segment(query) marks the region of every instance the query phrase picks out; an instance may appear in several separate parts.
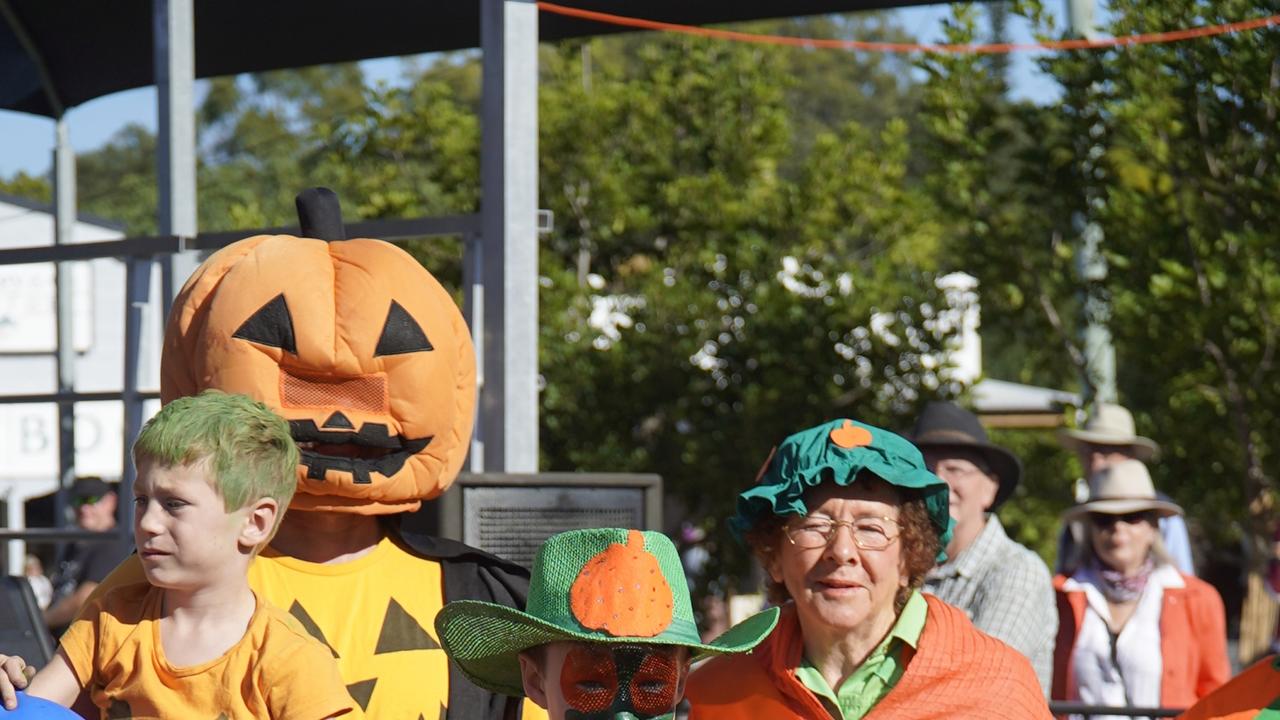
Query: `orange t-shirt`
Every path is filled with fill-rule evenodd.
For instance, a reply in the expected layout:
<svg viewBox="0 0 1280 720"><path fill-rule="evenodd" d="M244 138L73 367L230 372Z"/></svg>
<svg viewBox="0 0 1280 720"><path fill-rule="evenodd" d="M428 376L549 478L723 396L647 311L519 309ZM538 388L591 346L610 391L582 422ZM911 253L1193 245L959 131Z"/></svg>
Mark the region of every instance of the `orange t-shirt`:
<svg viewBox="0 0 1280 720"><path fill-rule="evenodd" d="M61 638L60 647L76 676L101 712L101 717L221 719L258 718L317 720L348 712L354 707L329 649L309 635L296 619L257 598L257 606L243 638L219 658L196 666L174 667L166 658L160 640L159 610L163 591L143 582L116 587L91 602Z"/></svg>

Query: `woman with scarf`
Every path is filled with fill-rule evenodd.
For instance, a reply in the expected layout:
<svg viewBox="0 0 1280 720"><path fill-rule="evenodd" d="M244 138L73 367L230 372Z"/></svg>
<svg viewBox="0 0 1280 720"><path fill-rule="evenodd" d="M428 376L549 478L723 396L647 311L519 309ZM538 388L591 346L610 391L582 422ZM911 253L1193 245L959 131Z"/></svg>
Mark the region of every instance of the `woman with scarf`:
<svg viewBox="0 0 1280 720"><path fill-rule="evenodd" d="M1176 570L1161 542L1157 524L1159 518L1183 513L1176 504L1158 500L1149 474L1143 462L1128 459L1095 473L1090 479L1089 499L1065 513L1064 522L1084 520L1087 542L1080 543L1075 574L1055 577L1060 621L1055 656L1052 698L1105 706L1187 708L1230 678L1223 601L1213 586Z"/></svg>

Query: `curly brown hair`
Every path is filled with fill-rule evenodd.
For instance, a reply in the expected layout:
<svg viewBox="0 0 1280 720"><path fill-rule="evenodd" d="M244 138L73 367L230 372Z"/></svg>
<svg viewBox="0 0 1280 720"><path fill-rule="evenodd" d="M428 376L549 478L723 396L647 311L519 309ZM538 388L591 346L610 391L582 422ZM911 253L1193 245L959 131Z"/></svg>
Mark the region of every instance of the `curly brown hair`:
<svg viewBox="0 0 1280 720"><path fill-rule="evenodd" d="M899 589L895 597L895 612L901 612L912 592L921 587L928 571L935 566L940 547L940 539L930 517L923 495L912 489L895 486L868 471L857 476L856 483L878 483L892 491L899 505L898 523L900 528L899 541L908 585ZM766 571L766 590L769 601L780 605L793 598L783 583L774 581L767 570L783 542L788 542L783 528L795 515L764 515L754 526L744 533L745 542Z"/></svg>

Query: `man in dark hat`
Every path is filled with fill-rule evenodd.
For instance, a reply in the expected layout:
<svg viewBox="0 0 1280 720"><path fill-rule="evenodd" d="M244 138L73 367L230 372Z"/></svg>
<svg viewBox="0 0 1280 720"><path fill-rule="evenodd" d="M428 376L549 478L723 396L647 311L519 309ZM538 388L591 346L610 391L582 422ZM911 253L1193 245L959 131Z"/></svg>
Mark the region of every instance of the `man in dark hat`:
<svg viewBox="0 0 1280 720"><path fill-rule="evenodd" d="M78 541L62 548L51 579L54 591L54 600L44 612L44 621L57 636L74 619L89 596L97 586L133 549L132 538L123 536L117 539L101 541ZM101 477L87 476L75 479L70 491L70 504L75 509L77 525L85 531L108 532L116 529L118 497L115 484L105 482Z"/></svg>
<svg viewBox="0 0 1280 720"><path fill-rule="evenodd" d="M952 403L933 402L927 405L917 422L911 438L923 453L927 467L950 486L950 513L955 523L953 536L946 548L947 560L928 574L923 590L965 611L977 628L997 638L1024 654L1031 662L1046 694L1050 686L1057 614L1050 572L1038 555L1007 537L994 511L1013 494L1022 472L1020 460L1006 449L991 443L976 415Z"/></svg>

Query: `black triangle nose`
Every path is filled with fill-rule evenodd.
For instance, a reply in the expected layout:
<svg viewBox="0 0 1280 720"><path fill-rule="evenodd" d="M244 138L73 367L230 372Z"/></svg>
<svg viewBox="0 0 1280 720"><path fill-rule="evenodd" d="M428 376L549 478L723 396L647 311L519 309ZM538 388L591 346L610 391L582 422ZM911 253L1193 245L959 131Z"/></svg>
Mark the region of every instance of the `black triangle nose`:
<svg viewBox="0 0 1280 720"><path fill-rule="evenodd" d="M352 422L340 411L335 411L323 424L322 428L354 429Z"/></svg>

